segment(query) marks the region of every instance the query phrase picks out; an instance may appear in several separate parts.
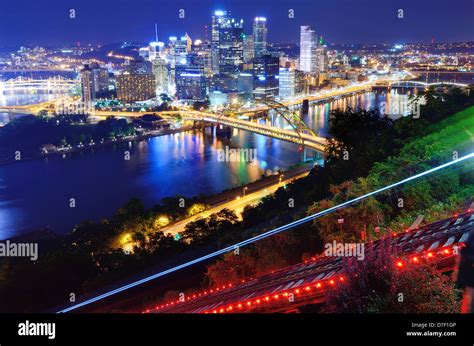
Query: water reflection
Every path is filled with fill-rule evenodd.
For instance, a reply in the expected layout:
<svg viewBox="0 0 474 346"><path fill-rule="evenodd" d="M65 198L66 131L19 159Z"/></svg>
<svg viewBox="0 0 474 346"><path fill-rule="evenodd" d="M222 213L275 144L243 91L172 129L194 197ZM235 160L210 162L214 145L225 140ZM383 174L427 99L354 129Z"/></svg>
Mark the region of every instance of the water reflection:
<svg viewBox="0 0 474 346"><path fill-rule="evenodd" d="M216 193L228 188L257 180L268 170L285 169L300 161L298 145L235 129L223 134L215 128L199 130L158 137L133 143L124 143L80 153L69 154L65 156L25 162L0 167L0 240L48 225L57 232L67 232L78 222L88 219L96 220L109 216L132 197L140 197L147 206L151 206L164 197L178 195L191 196ZM407 102L408 95L393 90L389 93L367 93L312 106L303 118L308 125L317 132L327 136L329 115L332 109L350 107L357 108L378 108L382 102ZM217 150L226 148L252 148L257 150L256 164L241 162L219 162ZM276 126L288 126L280 115L275 114L267 119ZM76 198L76 208L70 208L68 202L70 198ZM131 160L124 160L124 151L131 151Z"/></svg>

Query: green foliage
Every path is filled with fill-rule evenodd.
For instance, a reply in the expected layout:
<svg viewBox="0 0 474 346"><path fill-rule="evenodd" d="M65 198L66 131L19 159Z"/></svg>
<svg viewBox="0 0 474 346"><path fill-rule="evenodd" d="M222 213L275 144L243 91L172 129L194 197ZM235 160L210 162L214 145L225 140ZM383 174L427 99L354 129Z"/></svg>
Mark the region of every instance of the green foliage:
<svg viewBox="0 0 474 346"><path fill-rule="evenodd" d="M332 177L338 182L367 174L373 164L389 155L393 151L392 142L392 121L387 117L382 117L378 110L364 111L355 111L350 108L344 111L340 110L336 110L331 113L329 134L332 135L326 150L327 159L325 165L332 173Z"/></svg>
<svg viewBox="0 0 474 346"><path fill-rule="evenodd" d="M460 311L460 303L455 291L454 284L450 278L434 270L431 266L422 264L407 264L402 268L395 268L395 262L397 257L396 250L391 248L389 238L381 243L377 250L367 251L364 261L359 261L355 259L346 259L343 264L347 278L344 283L336 290L329 291L323 311L333 313L455 313Z"/></svg>
<svg viewBox="0 0 474 346"><path fill-rule="evenodd" d="M211 240L218 238L219 234L224 234L226 235L231 234L239 228L238 218L235 212L228 209L222 209L222 210L209 216L208 218L200 218L187 224L184 232L182 232L182 239L187 242L191 242L196 245L205 243Z"/></svg>
<svg viewBox="0 0 474 346"><path fill-rule="evenodd" d="M11 148L37 153L41 145L48 144L53 144L59 147L69 145L85 144L93 141L98 142L109 139L118 138L135 134L135 128L124 119L118 119L110 117L95 124L87 123L87 115L60 115L52 117L46 117L29 115L22 117L16 118L0 129L0 147L5 148Z"/></svg>

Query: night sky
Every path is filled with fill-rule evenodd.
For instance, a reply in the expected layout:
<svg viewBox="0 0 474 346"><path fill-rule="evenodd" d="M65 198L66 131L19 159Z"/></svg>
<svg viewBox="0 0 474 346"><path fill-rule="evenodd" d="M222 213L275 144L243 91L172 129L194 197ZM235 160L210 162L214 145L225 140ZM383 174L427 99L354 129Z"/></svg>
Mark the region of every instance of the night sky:
<svg viewBox="0 0 474 346"><path fill-rule="evenodd" d="M151 41L154 36L154 22L158 23L159 38L166 41L169 35L179 36L188 32L193 39L204 38L204 25L210 26L212 12L217 9L228 9L236 19L244 18L244 30L249 33L254 16L267 16L270 42L299 42L299 25L310 25L330 43L385 42L389 43L430 42L433 38L437 42L446 42L474 40L474 0L398 0L394 1L376 0L108 0L0 0L0 46L70 44L75 42L101 44L125 41ZM295 19L288 19L288 8L295 9ZM76 19L70 19L68 11L72 8L76 10ZM404 19L397 19L398 8L404 9ZM181 8L185 10L185 19L178 19L178 12Z"/></svg>

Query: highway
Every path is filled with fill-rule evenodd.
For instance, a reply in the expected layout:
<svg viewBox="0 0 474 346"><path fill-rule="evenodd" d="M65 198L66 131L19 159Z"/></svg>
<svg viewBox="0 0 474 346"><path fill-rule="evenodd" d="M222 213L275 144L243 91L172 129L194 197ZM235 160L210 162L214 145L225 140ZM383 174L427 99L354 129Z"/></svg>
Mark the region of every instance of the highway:
<svg viewBox="0 0 474 346"><path fill-rule="evenodd" d="M177 222L169 226L162 230L165 234L177 235L176 234L184 231L187 223L194 221L199 218L205 218L226 208L235 211L239 217L245 206L256 204L264 197L272 194L281 187L292 181L306 176L309 173L307 169L304 173L299 172L295 175L288 173L286 178L283 174L283 178L277 182L270 185L264 185L255 191L247 193L243 197L244 190L246 187L241 188L242 195L235 198L232 194L232 199L227 202L221 203L193 216Z"/></svg>

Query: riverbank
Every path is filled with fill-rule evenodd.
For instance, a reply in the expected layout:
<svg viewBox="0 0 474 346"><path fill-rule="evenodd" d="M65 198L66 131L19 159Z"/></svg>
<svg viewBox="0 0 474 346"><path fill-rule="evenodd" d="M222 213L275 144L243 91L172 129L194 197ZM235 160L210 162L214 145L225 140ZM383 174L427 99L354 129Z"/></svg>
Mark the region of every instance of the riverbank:
<svg viewBox="0 0 474 346"><path fill-rule="evenodd" d="M221 209L225 208L229 202L236 201L241 204L250 198L256 199L251 195L260 194L259 198L272 194L279 187L283 186L287 183L305 175L312 169L313 164L306 162L298 165L286 171L281 171L278 175L265 176L253 182L236 187L224 190L215 194L204 196L198 198L196 196L189 198L192 199L196 198L198 203L206 204L207 209L195 216L202 216L202 213L209 213L209 211L216 211L216 208ZM73 228L67 233L58 232L53 229L47 228L42 229L37 229L4 239L5 240L18 241L27 239L30 242L42 241L46 238L49 242L52 236L57 241L71 232ZM172 227L185 221L185 224L191 220L186 219L179 220L168 227ZM251 196L244 200L245 196ZM167 232L167 229L162 230ZM158 204L160 201L156 201Z"/></svg>
<svg viewBox="0 0 474 346"><path fill-rule="evenodd" d="M281 173L280 174L261 178L260 180L235 188L220 193L206 199L215 203L213 204L206 204L209 208L193 216L176 222L160 230L166 234L175 235L185 230L187 224L201 218L206 218L213 214L220 212L223 209L228 209L234 211L240 219L241 214L245 207L257 204L264 198L274 194L279 188L284 187L289 183L300 178L307 176L312 168L312 165L307 164Z"/></svg>
<svg viewBox="0 0 474 346"><path fill-rule="evenodd" d="M207 197L202 200L202 203L214 207L223 204L239 197L242 197L273 185L279 182L288 181L302 174L310 171L312 167L312 163L302 163L294 167L287 170L286 171L282 170L277 174L266 176L262 176L259 180L236 187L228 189L214 195Z"/></svg>

